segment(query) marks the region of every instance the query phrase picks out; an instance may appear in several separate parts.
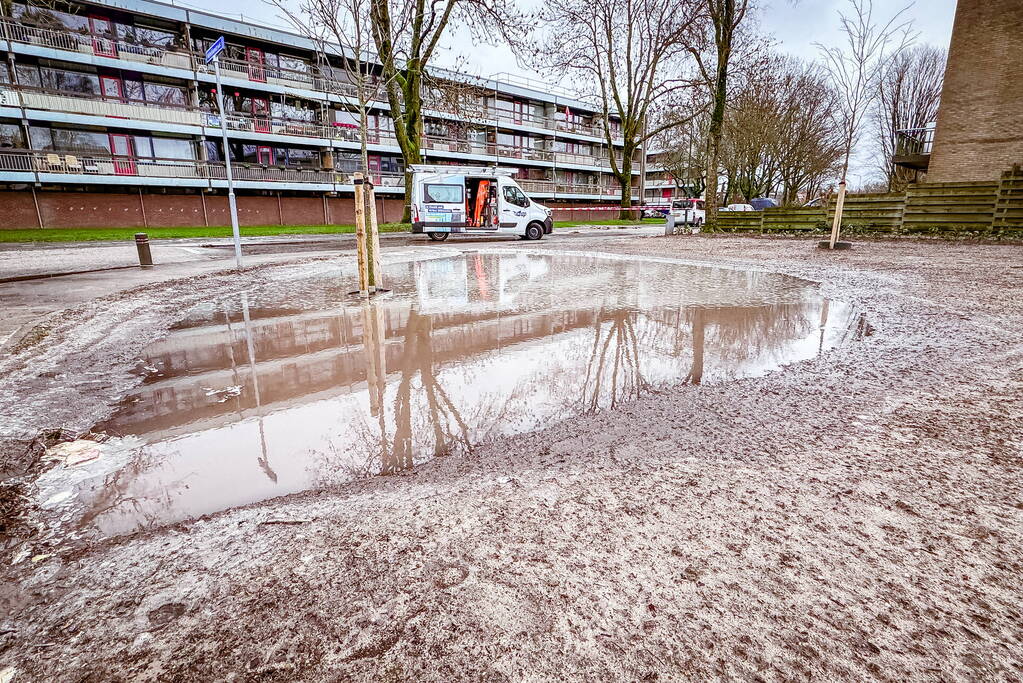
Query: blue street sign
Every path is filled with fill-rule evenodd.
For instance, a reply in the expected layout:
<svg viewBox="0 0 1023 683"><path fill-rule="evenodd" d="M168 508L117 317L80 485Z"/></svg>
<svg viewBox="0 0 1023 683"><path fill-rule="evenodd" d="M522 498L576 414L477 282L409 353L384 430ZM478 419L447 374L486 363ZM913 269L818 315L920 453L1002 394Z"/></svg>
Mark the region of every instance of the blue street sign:
<svg viewBox="0 0 1023 683"><path fill-rule="evenodd" d="M225 49L225 40L223 36L221 36L205 51L205 63L208 64L215 60L218 55Z"/></svg>

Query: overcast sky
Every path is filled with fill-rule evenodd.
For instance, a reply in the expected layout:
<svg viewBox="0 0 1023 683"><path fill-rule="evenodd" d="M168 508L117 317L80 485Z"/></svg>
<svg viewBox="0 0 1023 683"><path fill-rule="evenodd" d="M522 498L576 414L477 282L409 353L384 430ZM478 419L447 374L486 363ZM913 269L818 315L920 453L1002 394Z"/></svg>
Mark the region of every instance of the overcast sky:
<svg viewBox="0 0 1023 683"><path fill-rule="evenodd" d="M763 0L755 20L761 24L763 34L773 36L777 49L805 59L814 59L819 52L814 43L839 44L842 38L839 29L839 10L848 8L849 0ZM505 73L544 81L542 76L519 64L507 46L477 44L464 32L460 31L452 34L438 60L438 65L457 66L464 71L484 77ZM910 19L919 35L917 42L948 48L957 0L916 0L905 12L904 17ZM218 14L284 27L286 23L280 16L280 10L263 0L219 0ZM859 187L877 174L869 151L861 144L850 172L850 183L853 188ZM874 0L877 23L885 22L895 13L907 6L908 0ZM527 11L536 11L544 0L518 0L519 7ZM202 9L202 5L196 0L167 0L177 4ZM300 0L291 0L296 6Z"/></svg>
<svg viewBox="0 0 1023 683"><path fill-rule="evenodd" d="M756 19L763 26L763 33L772 35L778 43L778 49L809 59L816 57L815 42L831 44L839 41L838 9L848 6L848 0L765 0ZM518 65L510 50L503 46L474 45L462 36L454 36L447 43L442 59L448 67L460 61L464 69L482 77L504 72L535 78L540 77L526 67ZM956 0L917 0L906 13L920 33L919 42L947 48L950 38ZM263 0L221 0L217 3L218 13L280 26L287 25L279 16L280 11ZM907 0L875 0L877 17L886 19L907 5ZM518 0L518 6L532 12L543 4L543 0ZM177 4L203 8L203 3L196 0L169 0Z"/></svg>

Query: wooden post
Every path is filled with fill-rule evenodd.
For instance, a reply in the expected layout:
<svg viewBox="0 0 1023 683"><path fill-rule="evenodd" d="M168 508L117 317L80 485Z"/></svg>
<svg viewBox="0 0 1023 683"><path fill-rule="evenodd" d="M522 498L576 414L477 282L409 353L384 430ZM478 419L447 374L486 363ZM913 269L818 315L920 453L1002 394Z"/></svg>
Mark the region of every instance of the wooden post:
<svg viewBox="0 0 1023 683"><path fill-rule="evenodd" d="M366 227L364 181L361 173L356 173L353 177L355 200L355 210L357 255L359 278L359 290L360 296L369 297L369 276L367 260Z"/></svg>
<svg viewBox="0 0 1023 683"><path fill-rule="evenodd" d="M148 221L145 209L142 189L140 186L138 191L141 214L143 221L143 226L148 229Z"/></svg>
<svg viewBox="0 0 1023 683"><path fill-rule="evenodd" d="M31 187L33 201L36 213L38 225L39 228L43 228L45 227L43 222L42 215L36 191L34 184Z"/></svg>
<svg viewBox="0 0 1023 683"><path fill-rule="evenodd" d="M837 200L835 210L830 241L830 249L834 249L839 237L845 196L846 192L846 181L843 179L839 184L839 191Z"/></svg>
<svg viewBox="0 0 1023 683"><path fill-rule="evenodd" d="M382 287L382 281L380 259L380 246L375 191L372 182L366 181L366 200L368 212L368 223L369 233L367 238L369 257L369 278L370 292Z"/></svg>

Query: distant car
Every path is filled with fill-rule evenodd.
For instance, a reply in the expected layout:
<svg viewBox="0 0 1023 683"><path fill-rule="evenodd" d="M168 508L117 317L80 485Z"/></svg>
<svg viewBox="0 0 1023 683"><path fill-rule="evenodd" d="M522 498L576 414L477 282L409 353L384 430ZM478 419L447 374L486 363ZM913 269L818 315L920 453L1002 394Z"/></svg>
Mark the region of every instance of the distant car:
<svg viewBox="0 0 1023 683"><path fill-rule="evenodd" d="M749 204L729 204L729 205L720 209L720 211L739 212L756 211L753 206Z"/></svg>
<svg viewBox="0 0 1023 683"><path fill-rule="evenodd" d="M821 196L805 203L803 207L814 208L823 206L826 198Z"/></svg>
<svg viewBox="0 0 1023 683"><path fill-rule="evenodd" d="M644 208L642 214L642 218L663 218L669 213L669 209L665 207L652 207L648 208Z"/></svg>
<svg viewBox="0 0 1023 683"><path fill-rule="evenodd" d="M705 223L705 203L703 199L678 199L671 202L670 214L674 217L676 225L682 224L691 225L698 229Z"/></svg>
<svg viewBox="0 0 1023 683"><path fill-rule="evenodd" d="M778 207L778 203L774 199L768 198L753 198L750 202L754 210L760 211L769 208L774 208Z"/></svg>

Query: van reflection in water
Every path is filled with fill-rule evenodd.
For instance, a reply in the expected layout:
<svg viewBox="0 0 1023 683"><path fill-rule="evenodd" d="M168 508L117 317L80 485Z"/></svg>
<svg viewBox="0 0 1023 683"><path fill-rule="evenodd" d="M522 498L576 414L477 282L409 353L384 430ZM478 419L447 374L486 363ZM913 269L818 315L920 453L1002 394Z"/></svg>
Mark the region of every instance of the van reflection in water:
<svg viewBox="0 0 1023 683"><path fill-rule="evenodd" d="M392 298L341 304L329 310L299 310L283 299L234 297L200 308L146 350L144 362L155 370L115 416L95 429L142 438L146 444L126 467L80 484L81 528L102 537L169 523L299 491L340 485L359 477L399 473L432 458L464 452L500 436L528 431L575 414L611 408L657 387L686 383L694 385L757 376L814 356L858 333L864 323L847 306L821 298L812 283L771 274L635 260L489 252L390 265L385 270Z"/></svg>

